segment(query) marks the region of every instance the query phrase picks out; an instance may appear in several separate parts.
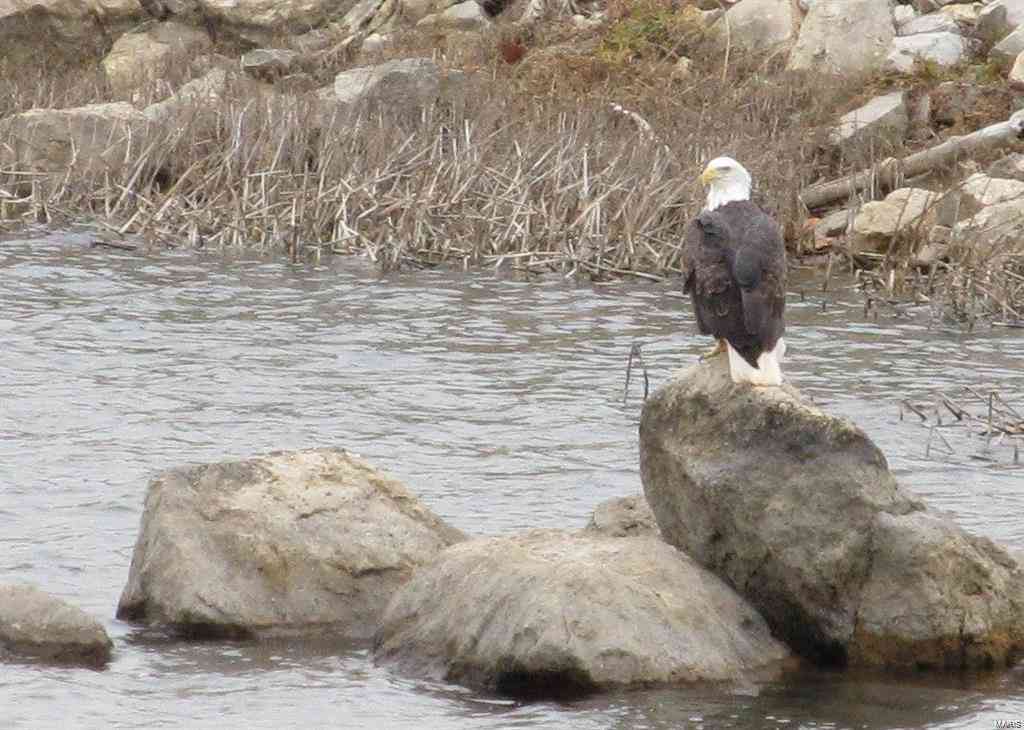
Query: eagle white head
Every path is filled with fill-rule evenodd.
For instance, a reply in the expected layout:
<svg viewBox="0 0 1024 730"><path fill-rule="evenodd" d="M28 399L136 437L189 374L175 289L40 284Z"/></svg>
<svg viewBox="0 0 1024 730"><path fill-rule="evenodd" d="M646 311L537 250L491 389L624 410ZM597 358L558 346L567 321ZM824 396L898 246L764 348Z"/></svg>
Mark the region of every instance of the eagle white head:
<svg viewBox="0 0 1024 730"><path fill-rule="evenodd" d="M723 156L715 158L708 163L700 177L701 184L708 187L708 191L705 209L711 211L729 202L750 200L752 178L750 174L742 165L732 158Z"/></svg>

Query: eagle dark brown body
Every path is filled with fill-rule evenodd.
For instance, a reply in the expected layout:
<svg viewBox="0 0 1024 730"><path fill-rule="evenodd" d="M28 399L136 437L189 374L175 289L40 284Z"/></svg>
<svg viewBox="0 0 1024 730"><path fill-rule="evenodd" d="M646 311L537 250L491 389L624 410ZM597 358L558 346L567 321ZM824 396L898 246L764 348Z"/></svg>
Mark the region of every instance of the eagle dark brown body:
<svg viewBox="0 0 1024 730"><path fill-rule="evenodd" d="M785 330L784 318L786 275L786 259L784 243L777 224L754 203L747 199L723 204L713 210L704 210L690 224L686 233L682 254L685 291L691 295L699 331L725 341L755 370L764 365L761 355L775 353Z"/></svg>

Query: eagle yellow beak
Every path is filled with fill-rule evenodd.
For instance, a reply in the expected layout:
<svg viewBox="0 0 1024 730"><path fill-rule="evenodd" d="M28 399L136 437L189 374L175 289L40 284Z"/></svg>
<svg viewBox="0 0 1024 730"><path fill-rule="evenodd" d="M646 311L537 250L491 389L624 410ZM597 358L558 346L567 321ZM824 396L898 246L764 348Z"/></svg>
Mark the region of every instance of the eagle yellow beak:
<svg viewBox="0 0 1024 730"><path fill-rule="evenodd" d="M711 167L706 167L699 178L702 185L706 187L707 186L718 177L718 171Z"/></svg>

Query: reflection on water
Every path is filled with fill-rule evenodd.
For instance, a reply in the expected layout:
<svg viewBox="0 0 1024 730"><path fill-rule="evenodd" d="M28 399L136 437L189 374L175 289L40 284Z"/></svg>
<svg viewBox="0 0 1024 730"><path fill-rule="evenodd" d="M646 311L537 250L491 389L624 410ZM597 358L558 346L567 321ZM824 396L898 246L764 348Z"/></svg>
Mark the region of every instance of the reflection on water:
<svg viewBox="0 0 1024 730"><path fill-rule="evenodd" d="M0 240L0 517L0 581L31 581L104 618L116 642L116 660L107 672L8 666L0 675L6 727L51 727L74 718L74 727L370 727L534 728L993 727L996 719L1024 719L1020 674L916 682L809 674L755 689L685 688L615 694L572 703L512 703L459 688L398 678L372 665L364 648L302 643L190 645L152 639L110 618L127 574L147 479L166 466L249 455L272 449L334 444L349 447L406 482L448 521L472 533L496 533L538 526L579 526L602 499L638 491L636 440L640 389L623 405L624 364L632 342L640 341L655 386L708 345L697 338L677 285L615 284L591 288L556 279L532 284L442 272L408 272L383 277L357 260L333 260L319 267L293 266L276 259L226 259L179 253L144 255L88 249L85 235L49 234L30 240ZM925 456L926 429L899 418L899 402L963 384L998 390L1024 403L1024 338L1019 331L952 332L910 320L866 322L856 298L823 298L797 276L790 302L788 377L831 411L852 418L880 443L903 483L978 533L1024 547L1024 470L1012 467L1012 449L994 449L995 463L975 460L980 443L962 429L947 431L954 454Z"/></svg>

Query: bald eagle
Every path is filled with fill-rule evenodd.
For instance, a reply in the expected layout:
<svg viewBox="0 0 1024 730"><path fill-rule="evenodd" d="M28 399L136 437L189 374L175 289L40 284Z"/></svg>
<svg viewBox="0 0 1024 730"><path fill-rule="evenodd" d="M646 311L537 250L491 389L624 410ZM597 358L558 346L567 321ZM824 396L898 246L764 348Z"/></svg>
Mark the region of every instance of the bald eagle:
<svg viewBox="0 0 1024 730"><path fill-rule="evenodd" d="M750 199L752 179L748 171L732 158L719 157L707 164L700 181L709 188L705 208L687 227L682 252L684 291L690 294L700 334L714 335L718 344L707 356L727 351L731 377L734 382L765 386L780 385L782 381L780 364L785 352L784 323L786 264L784 244L777 224Z"/></svg>

